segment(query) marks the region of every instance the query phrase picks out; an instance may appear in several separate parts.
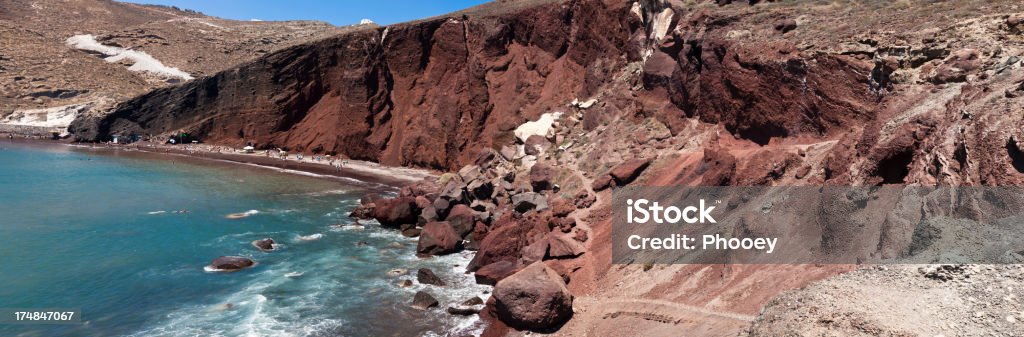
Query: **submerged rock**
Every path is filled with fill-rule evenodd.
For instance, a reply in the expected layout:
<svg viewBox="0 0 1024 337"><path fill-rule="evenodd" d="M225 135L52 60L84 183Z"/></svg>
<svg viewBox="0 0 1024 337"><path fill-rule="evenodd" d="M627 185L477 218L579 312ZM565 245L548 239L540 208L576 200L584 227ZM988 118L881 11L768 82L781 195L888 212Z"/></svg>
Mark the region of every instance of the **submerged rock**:
<svg viewBox="0 0 1024 337"><path fill-rule="evenodd" d="M417 273L417 281L422 284L427 284L439 286L444 286L447 284L437 276L431 269L427 268L420 268Z"/></svg>
<svg viewBox="0 0 1024 337"><path fill-rule="evenodd" d="M462 306L470 306L483 305L484 301L479 297L473 297L461 303Z"/></svg>
<svg viewBox="0 0 1024 337"><path fill-rule="evenodd" d="M231 272L249 268L255 265L255 261L245 257L235 256L222 256L212 261L208 268L214 271Z"/></svg>
<svg viewBox="0 0 1024 337"><path fill-rule="evenodd" d="M423 291L420 291L415 294L412 304L412 307L416 309L422 310L426 310L430 308L438 306L439 302L430 294Z"/></svg>
<svg viewBox="0 0 1024 337"><path fill-rule="evenodd" d="M457 307L451 306L446 309L449 314L456 315L467 316L476 314L480 312L481 308L467 307Z"/></svg>
<svg viewBox="0 0 1024 337"><path fill-rule="evenodd" d="M271 238L263 238L265 239L255 240L252 243L252 245L262 251L267 252L272 251L276 249L275 241Z"/></svg>
<svg viewBox="0 0 1024 337"><path fill-rule="evenodd" d="M395 268L390 270L386 273L389 277L394 277L406 275L408 274L408 270L407 269L399 268Z"/></svg>

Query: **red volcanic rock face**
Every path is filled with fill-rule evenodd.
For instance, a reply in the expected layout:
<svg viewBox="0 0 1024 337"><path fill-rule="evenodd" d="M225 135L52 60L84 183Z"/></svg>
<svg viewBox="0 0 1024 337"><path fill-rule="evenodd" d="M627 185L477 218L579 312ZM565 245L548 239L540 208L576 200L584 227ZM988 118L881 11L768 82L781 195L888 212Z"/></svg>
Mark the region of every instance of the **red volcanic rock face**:
<svg viewBox="0 0 1024 337"><path fill-rule="evenodd" d="M635 92L615 95L587 111L582 120L588 131L620 114L638 112L653 115L675 134L686 126L686 117L721 125L736 136L765 145L771 138L805 134L822 135L849 121L868 121L877 99L870 91L873 62L836 54L803 54L786 40L738 44L722 38L722 32L709 30L705 19L672 20L666 38L655 44L645 38L647 29L630 11L630 1L589 1L553 2L501 11L502 3L488 5L459 17L434 19L385 27L360 29L324 40L273 53L244 66L174 87L156 90L118 106L111 114L102 117L84 116L69 128L78 140L106 140L113 134L159 135L185 129L206 142L240 146L252 141L259 148L283 148L293 151L335 154L393 165L454 169L477 160L481 149L497 149L512 143L514 128L547 112L566 111L566 104L576 98L592 96L611 83L628 63L642 63L641 84ZM970 54L950 62L970 65Z"/></svg>
<svg viewBox="0 0 1024 337"><path fill-rule="evenodd" d="M274 53L249 64L175 87L157 90L120 105L110 116L84 118L71 127L79 140L103 140L116 133L158 134L185 129L208 143L235 144L256 143L258 148L286 148L293 151L332 153L389 164L452 169L473 161L481 148L505 143L512 137L510 128L541 115L599 87L611 72L626 62L619 57L631 32L626 22L628 3L585 1L566 4L553 2L502 14L490 14L488 7L460 18L439 18L414 23L359 30Z"/></svg>

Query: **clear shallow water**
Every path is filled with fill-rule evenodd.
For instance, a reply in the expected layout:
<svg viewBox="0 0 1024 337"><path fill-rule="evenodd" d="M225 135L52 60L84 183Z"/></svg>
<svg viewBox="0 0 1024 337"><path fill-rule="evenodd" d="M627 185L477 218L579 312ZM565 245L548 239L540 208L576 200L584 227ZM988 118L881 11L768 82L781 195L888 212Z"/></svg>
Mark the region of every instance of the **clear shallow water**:
<svg viewBox="0 0 1024 337"><path fill-rule="evenodd" d="M434 294L444 306L481 294L486 290L461 273L469 257L459 255L423 260L413 257L415 241L369 223L364 230L335 229L330 224L352 222L346 216L366 190L358 185L281 173L262 168L149 158L135 154L110 155L61 147L38 148L0 143L0 244L0 308L81 308L84 325L0 325L0 336L379 336L441 335L476 328L475 319L447 316L442 309L421 312L408 308L414 293L423 288ZM213 273L202 270L214 258L224 255L247 255L260 263L256 267L236 273ZM395 286L401 279L414 279L415 269L428 266L452 284L444 289ZM249 242L271 236L284 247L268 254L254 249ZM397 278L385 276L391 268L407 268L413 274ZM224 215L256 209L256 215L235 221ZM320 233L320 240L304 241L297 237ZM304 273L295 279L283 276L289 272ZM189 210L184 214L175 214L174 210Z"/></svg>

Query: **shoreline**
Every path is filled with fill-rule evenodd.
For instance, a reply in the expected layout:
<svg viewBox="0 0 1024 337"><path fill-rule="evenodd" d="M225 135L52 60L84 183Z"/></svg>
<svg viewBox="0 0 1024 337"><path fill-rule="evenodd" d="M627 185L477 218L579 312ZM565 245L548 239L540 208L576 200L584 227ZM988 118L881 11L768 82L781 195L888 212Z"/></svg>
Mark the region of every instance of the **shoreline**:
<svg viewBox="0 0 1024 337"><path fill-rule="evenodd" d="M350 180L371 185L382 185L396 190L406 185L430 177L439 177L437 172L425 169L386 166L367 161L347 159L344 167L336 167L325 161L315 161L307 157L300 161L291 153L286 160L272 156L266 156L263 150L249 155L227 146L203 144L171 145L142 142L126 145L99 143L77 143L65 141L16 137L12 139L1 139L2 143L36 146L45 146L66 147L70 149L103 152L114 154L131 153L149 154L156 158L167 159L172 156L203 161L213 161L236 165L246 165L278 170L285 173L337 180Z"/></svg>
<svg viewBox="0 0 1024 337"><path fill-rule="evenodd" d="M271 169L279 172L335 181L339 180L358 185L368 185L368 193L389 191L394 192L406 184L428 177L437 177L436 173L427 170L389 167L370 162L349 160L346 166L339 170L324 162L317 162L307 159L298 161L293 154L286 160L266 156L263 152L252 154L217 152L213 148L231 149L223 146L199 144L204 146L191 145L183 146L160 145L141 142L129 145L78 143L56 140L25 138L7 139L0 139L0 149L9 148L4 142L12 146L67 149L71 151L110 156L142 157L168 161L182 160L231 165L243 165ZM434 258L438 265L428 268L447 278L451 283L464 285L456 288L435 288L416 282L414 267L396 263L395 268L414 272L399 278L381 277L384 282L394 285L396 279L413 280L415 285L397 291L410 296L420 290L427 291L439 299L446 299L446 303L454 305L475 296L487 300L490 289L478 289L474 276L462 272L462 268L472 260L474 254L453 254ZM478 315L460 316L445 312L445 305L426 313L445 323L441 332L481 334L488 324ZM405 239L398 231L380 227L384 231L394 235L396 239ZM407 257L420 260L412 249ZM334 228L326 228L324 232L339 230Z"/></svg>

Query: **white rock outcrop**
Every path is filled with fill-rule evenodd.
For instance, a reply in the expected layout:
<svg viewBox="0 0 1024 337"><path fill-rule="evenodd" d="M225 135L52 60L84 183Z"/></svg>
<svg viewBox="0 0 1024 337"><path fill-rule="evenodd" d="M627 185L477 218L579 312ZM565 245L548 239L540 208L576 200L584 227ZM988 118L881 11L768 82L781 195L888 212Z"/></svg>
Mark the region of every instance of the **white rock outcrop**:
<svg viewBox="0 0 1024 337"><path fill-rule="evenodd" d="M94 52L106 56L104 60L111 63L120 62L126 60L133 64L127 68L132 71L143 72L147 72L170 79L179 79L187 81L194 79L191 75L177 68L167 66L150 55L144 52L113 46L104 45L98 42L93 35L89 34L73 36L67 39L66 43L70 46L77 49Z"/></svg>
<svg viewBox="0 0 1024 337"><path fill-rule="evenodd" d="M652 26L651 37L652 41L661 41L666 37L671 27L671 24L674 17L674 11L670 8L665 8L664 10L657 14L654 18Z"/></svg>
<svg viewBox="0 0 1024 337"><path fill-rule="evenodd" d="M525 143L526 139L533 135L539 135L546 138L550 138L554 129L553 125L556 120L560 119L564 112L553 112L542 114L537 121L531 121L524 123L515 129L514 133L518 140Z"/></svg>

